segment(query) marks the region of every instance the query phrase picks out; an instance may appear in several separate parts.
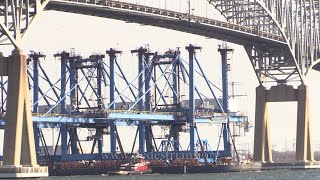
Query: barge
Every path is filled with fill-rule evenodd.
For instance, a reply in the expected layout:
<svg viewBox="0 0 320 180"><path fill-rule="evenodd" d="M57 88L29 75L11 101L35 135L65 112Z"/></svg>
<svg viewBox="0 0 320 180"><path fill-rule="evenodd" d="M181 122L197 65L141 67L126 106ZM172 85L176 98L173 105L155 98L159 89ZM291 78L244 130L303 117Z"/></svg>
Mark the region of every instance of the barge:
<svg viewBox="0 0 320 180"><path fill-rule="evenodd" d="M57 163L49 169L49 176L61 176L84 175L99 175L104 174L117 175L121 175L142 174L146 173L169 174L175 174L198 173L217 173L236 172L253 171L257 171L262 169L262 165L260 164L249 162L237 164L230 161L205 164L199 162L198 159L176 159L168 161L169 160L155 160L136 159L128 161L129 160L121 161L113 160L97 161L75 162L67 162Z"/></svg>

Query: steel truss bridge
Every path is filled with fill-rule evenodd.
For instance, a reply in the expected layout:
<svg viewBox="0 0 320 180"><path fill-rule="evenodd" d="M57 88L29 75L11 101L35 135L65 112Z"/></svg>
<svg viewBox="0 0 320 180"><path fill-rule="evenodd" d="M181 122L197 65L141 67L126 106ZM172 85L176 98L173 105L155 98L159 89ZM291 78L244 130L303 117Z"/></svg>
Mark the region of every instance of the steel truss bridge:
<svg viewBox="0 0 320 180"><path fill-rule="evenodd" d="M319 47L319 1L315 0L307 1L281 0L234 0L230 1L226 0L202 0L202 2L214 7L227 21L222 21L194 15L190 12L190 8L178 11L169 10L172 3L166 3L166 9L139 4L118 1L104 0L6 0L0 3L2 20L0 25L3 42L8 43L3 39L9 39L14 46L18 47L29 26L33 23L37 16L44 10L49 10L62 11L89 15L109 18L166 28L200 35L212 38L224 40L239 44L244 46L247 52L260 83L267 81L271 81L279 83L284 83L296 80L303 81L305 76L312 67L319 69L316 65L318 61Z"/></svg>
<svg viewBox="0 0 320 180"><path fill-rule="evenodd" d="M253 68L260 83L271 82L279 84L291 83L297 81L303 82L310 69L320 70L318 63L319 50L320 18L319 14L320 6L318 0L303 1L283 0L201 0L213 11L218 12L223 16L224 20L193 14L190 2L188 8L181 11L173 10L168 7L163 8L151 6L147 4L141 4L126 2L106 0L5 0L0 2L0 38L2 45L13 45L16 49L20 48L23 38L31 25L35 22L37 17L45 10L61 11L95 16L109 18L186 32L243 45L248 55ZM141 99L148 94L149 87L145 87L144 79L152 76L142 76L142 74L149 74L153 71L144 68L155 65L154 60L144 64L143 57L148 56L145 51L135 50L139 57L139 92L134 99L139 111L146 110L147 105ZM194 80L189 80L189 109L185 116L194 116L194 93L196 89L194 85ZM189 77L193 78L194 68L193 64L194 54L197 47L190 46L186 48L190 53L189 62ZM63 105L66 94L61 88L61 94L56 103ZM117 137L116 132L111 139L114 152ZM98 109L103 106L99 97L99 92L94 92L98 98ZM65 70L65 73L69 67L70 74L70 81L73 81L71 63ZM173 60L168 63L173 67L177 67L177 60ZM163 120L173 118L169 115L159 115ZM76 90L71 88L69 93L72 101L73 94ZM140 121L138 125L141 131L145 125ZM96 68L100 63L85 68ZM97 77L101 81L103 70ZM193 137L195 132L192 127L190 133ZM125 116L122 112L114 115L119 116ZM177 74L173 68L170 75ZM227 108L220 106L222 113ZM111 95L110 99L111 105L114 100ZM116 109L113 105L107 108ZM142 141L147 137L139 137ZM109 54L111 59L116 56ZM223 136L228 136L225 130ZM175 93L175 87L171 87ZM60 80L65 82L66 78ZM152 78L147 80L153 82ZM152 118L147 113L148 118ZM112 121L110 127L113 127ZM66 134L67 130L62 132Z"/></svg>

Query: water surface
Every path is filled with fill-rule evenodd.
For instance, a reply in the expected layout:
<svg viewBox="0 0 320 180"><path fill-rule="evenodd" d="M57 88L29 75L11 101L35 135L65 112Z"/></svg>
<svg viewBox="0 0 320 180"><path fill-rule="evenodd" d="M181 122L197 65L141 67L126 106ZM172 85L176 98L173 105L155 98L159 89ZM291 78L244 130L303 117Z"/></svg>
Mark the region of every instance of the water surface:
<svg viewBox="0 0 320 180"><path fill-rule="evenodd" d="M161 175L157 174L149 175L136 175L120 176L122 175L114 176L105 175L95 176L81 176L59 177L49 177L49 180L88 180L86 179L95 180L168 180L166 179L175 180L220 180L218 179L225 180L248 180L252 179L257 180L312 180L320 180L320 169L314 169L312 170L272 170L268 171L248 172L224 173L199 174L174 175Z"/></svg>

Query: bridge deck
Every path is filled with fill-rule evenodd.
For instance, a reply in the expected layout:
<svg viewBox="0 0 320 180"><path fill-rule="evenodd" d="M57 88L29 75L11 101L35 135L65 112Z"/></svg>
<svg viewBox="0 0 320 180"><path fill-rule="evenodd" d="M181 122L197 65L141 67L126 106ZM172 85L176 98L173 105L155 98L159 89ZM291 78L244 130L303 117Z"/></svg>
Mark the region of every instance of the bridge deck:
<svg viewBox="0 0 320 180"><path fill-rule="evenodd" d="M197 16L189 16L188 14L162 9L123 2L115 1L108 1L104 4L99 1L95 2L59 0L51 0L45 9L50 10L60 11L103 17L137 23L170 29L185 32L199 35L220 40L226 40L237 44L246 45L251 45L255 44L259 45L278 46L286 46L286 44L281 36L276 35L246 27L235 24Z"/></svg>

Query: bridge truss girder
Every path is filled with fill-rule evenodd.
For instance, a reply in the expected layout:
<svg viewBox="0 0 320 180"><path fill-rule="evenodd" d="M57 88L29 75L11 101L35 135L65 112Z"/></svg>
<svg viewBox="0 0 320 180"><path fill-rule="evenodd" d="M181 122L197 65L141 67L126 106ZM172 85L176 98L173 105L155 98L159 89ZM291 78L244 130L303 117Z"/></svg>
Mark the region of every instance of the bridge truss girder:
<svg viewBox="0 0 320 180"><path fill-rule="evenodd" d="M319 29L320 18L319 13L320 11L319 0L302 1L294 0L215 0L208 0L208 2L216 7L226 19L230 22L273 34L281 35L286 42L287 42L286 57L278 58L272 58L273 64L277 63L274 69L270 68L270 71L278 70L279 66L291 68L293 63L283 64L283 59L292 59L297 70L293 73L300 76L301 82L311 67L312 68L318 61L319 51L320 27ZM282 82L292 78L286 78L282 79L282 75L277 77L268 75L272 79L278 79ZM253 60L250 48L245 47L252 62L257 62L257 60ZM256 72L261 75L265 73L266 69L255 68ZM272 72L267 72L267 74L272 74ZM259 79L261 83L263 79Z"/></svg>
<svg viewBox="0 0 320 180"><path fill-rule="evenodd" d="M283 58L273 58L273 64L275 64L275 69L270 68L270 71L278 71L278 66L291 68L292 64L297 68L294 74L299 76L302 82L304 77L313 66L318 62L320 31L319 25L320 19L319 13L320 11L319 0L302 1L294 0L207 0L210 4L214 5L229 22L272 35L277 35L282 37L287 44L286 53L286 59L290 59L294 63L283 64ZM19 48L22 39L31 23L44 8L48 4L50 0L5 0L0 3L0 14L3 18L0 22L0 42L4 43L8 38L15 47ZM289 79L282 79L282 74L269 80L279 79L277 82L284 82ZM261 83L263 79L259 79ZM115 2L113 1L105 1L108 2ZM258 72L261 74L264 72ZM268 53L273 53L273 51Z"/></svg>
<svg viewBox="0 0 320 180"><path fill-rule="evenodd" d="M7 44L6 40L10 40L10 45L12 44L16 49L20 49L23 37L26 33L29 27L34 21L38 14L43 11L44 8L50 0L2 0L0 3L0 44Z"/></svg>
<svg viewBox="0 0 320 180"><path fill-rule="evenodd" d="M269 48L264 46L244 46L258 79L261 85L264 82L269 82L285 83L289 82L300 81L300 78L297 72L298 71L291 56L286 49L273 48Z"/></svg>

